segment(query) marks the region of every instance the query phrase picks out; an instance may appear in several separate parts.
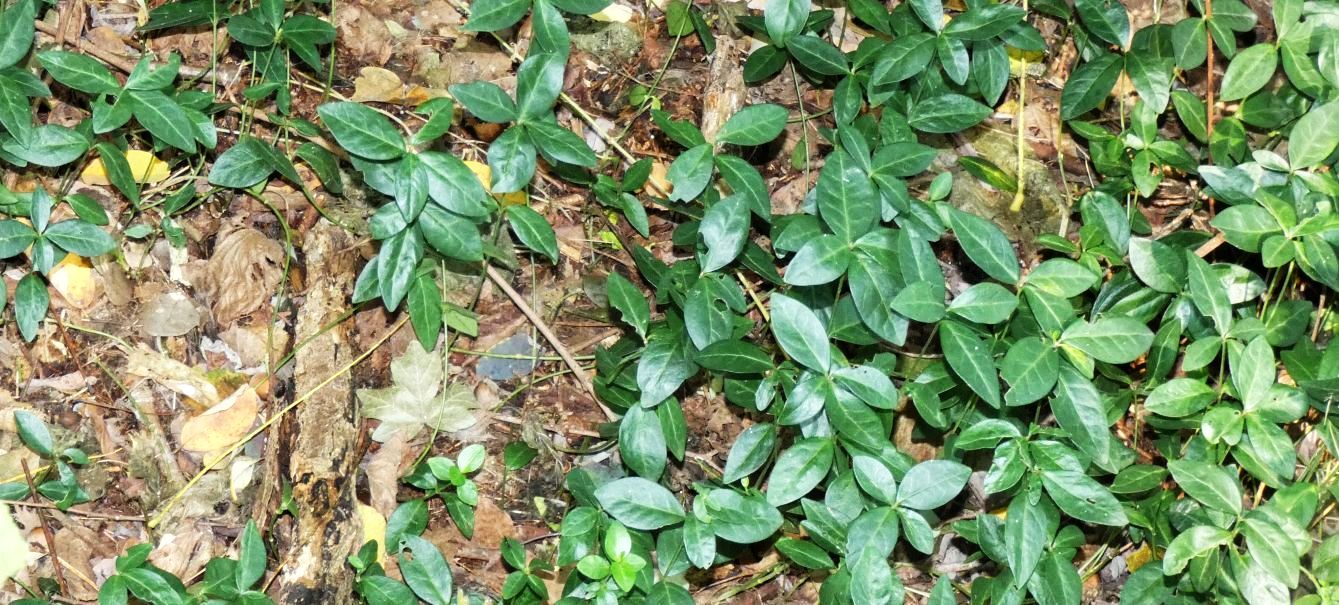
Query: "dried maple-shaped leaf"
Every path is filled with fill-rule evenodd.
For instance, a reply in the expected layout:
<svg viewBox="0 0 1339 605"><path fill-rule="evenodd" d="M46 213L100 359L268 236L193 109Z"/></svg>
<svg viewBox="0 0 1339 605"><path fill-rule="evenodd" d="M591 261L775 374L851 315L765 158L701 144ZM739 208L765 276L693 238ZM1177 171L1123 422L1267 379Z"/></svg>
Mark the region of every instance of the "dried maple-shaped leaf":
<svg viewBox="0 0 1339 605"><path fill-rule="evenodd" d="M374 441L385 442L398 431L405 431L407 438L412 438L425 425L444 432L460 431L476 423L474 411L479 407L470 388L457 384L443 385L445 374L444 361L440 354L426 351L417 343L411 343L406 352L391 362L392 387L377 389L359 389L356 393L363 407L363 416L380 420L382 424L371 434Z"/></svg>

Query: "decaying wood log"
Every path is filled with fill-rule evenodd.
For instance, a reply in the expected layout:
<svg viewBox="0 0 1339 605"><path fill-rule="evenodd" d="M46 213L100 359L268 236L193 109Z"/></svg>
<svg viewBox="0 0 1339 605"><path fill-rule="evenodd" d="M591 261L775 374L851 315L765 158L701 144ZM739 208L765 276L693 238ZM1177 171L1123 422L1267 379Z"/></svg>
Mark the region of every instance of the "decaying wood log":
<svg viewBox="0 0 1339 605"><path fill-rule="evenodd" d="M356 513L355 484L359 454L359 429L350 376L341 370L355 357L346 322L315 336L346 310L355 277L351 240L342 229L322 220L308 232L303 246L309 286L296 323L296 342L311 341L296 352L294 393L305 394L333 375L338 377L315 393L284 420L280 441L272 450L286 468L283 475L291 482L293 503L300 513L294 524L289 552L278 555L285 564L272 592L276 602L291 605L352 603L353 574L345 559L360 546L361 524Z"/></svg>

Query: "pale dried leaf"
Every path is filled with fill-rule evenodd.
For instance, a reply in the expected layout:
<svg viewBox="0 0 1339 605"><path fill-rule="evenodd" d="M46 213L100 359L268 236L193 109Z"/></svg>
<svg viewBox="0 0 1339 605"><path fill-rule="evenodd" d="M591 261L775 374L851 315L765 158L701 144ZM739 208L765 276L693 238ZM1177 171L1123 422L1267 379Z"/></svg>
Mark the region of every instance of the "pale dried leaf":
<svg viewBox="0 0 1339 605"><path fill-rule="evenodd" d="M128 354L126 372L132 375L150 379L204 407L212 406L220 400L217 390L202 371L172 359L149 349L142 344Z"/></svg>
<svg viewBox="0 0 1339 605"><path fill-rule="evenodd" d="M444 370L443 359L440 354L427 352L416 342L410 345L405 352L391 363L392 386L379 389L358 389L357 395L363 406L363 413L366 417L380 420L382 424L373 432L372 439L383 443L402 430L407 438L413 438L425 425L438 431L449 432L462 430L476 423L475 411L479 407L470 388L452 383L443 390Z"/></svg>
<svg viewBox="0 0 1339 605"><path fill-rule="evenodd" d="M245 436L254 424L259 407L259 398L251 386L243 385L228 398L201 414L187 420L182 426L181 437L182 448L198 452L211 452L227 447Z"/></svg>

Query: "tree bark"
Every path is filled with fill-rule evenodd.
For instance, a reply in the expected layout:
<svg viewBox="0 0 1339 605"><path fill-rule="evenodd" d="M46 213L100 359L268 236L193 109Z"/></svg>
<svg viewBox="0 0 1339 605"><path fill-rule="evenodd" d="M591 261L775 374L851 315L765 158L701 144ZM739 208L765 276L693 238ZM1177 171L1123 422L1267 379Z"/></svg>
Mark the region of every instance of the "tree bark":
<svg viewBox="0 0 1339 605"><path fill-rule="evenodd" d="M303 246L308 287L297 321L295 343L310 341L295 354L294 397L303 395L338 373L338 377L315 392L284 421L277 455L287 463L284 475L291 482L293 502L299 513L290 542L290 551L279 556L284 565L273 590L276 601L288 605L344 604L353 602L353 574L345 559L360 546L361 524L356 513L355 485L359 454L359 429L350 376L341 370L355 356L346 322L315 336L346 310L355 277L350 237L339 228L321 220L306 235Z"/></svg>

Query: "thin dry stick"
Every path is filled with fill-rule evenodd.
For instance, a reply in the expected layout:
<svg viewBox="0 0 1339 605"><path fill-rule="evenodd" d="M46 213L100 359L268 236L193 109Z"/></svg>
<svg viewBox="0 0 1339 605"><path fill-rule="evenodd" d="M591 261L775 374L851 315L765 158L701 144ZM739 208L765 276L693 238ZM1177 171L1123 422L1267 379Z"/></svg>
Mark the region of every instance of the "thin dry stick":
<svg viewBox="0 0 1339 605"><path fill-rule="evenodd" d="M583 388L592 398L609 419L614 420L619 416L600 401L592 384L582 368L548 325L526 302L521 294L514 289L503 275L493 265L487 265L486 272L489 279L504 292L513 303L530 321L555 350Z"/></svg>
<svg viewBox="0 0 1339 605"><path fill-rule="evenodd" d="M44 537L60 589L60 594L65 595L70 594L63 572L63 568L57 552L54 537L49 526L49 520L44 509L38 511ZM38 492L26 460L20 459L21 466L30 491L30 497L37 503Z"/></svg>
<svg viewBox="0 0 1339 605"><path fill-rule="evenodd" d="M135 64L115 54L93 45L86 45L80 40L62 40L60 29L41 20L35 20L35 26L37 30L54 37L58 43L73 47L80 51L88 54L124 72L129 73L133 71ZM226 80L236 79L237 74L226 74L215 69L211 69L182 65L178 73L182 76L189 78L197 78L211 76L216 74ZM161 67L162 63L154 63L153 67Z"/></svg>
<svg viewBox="0 0 1339 605"><path fill-rule="evenodd" d="M208 473L232 456L246 444L266 430L286 414L308 399L371 355L385 343L409 321L407 316L393 326L365 351L305 393L301 395L221 453L207 462L191 479L166 502L162 509L147 523L150 529L156 528L186 493Z"/></svg>
<svg viewBox="0 0 1339 605"><path fill-rule="evenodd" d="M92 519L133 522L143 523L145 520L142 516L122 515L102 513L73 508L69 508L60 512L71 515L86 517ZM54 509L59 510L58 506L48 503L0 499L0 504L5 504L10 506L43 509Z"/></svg>

